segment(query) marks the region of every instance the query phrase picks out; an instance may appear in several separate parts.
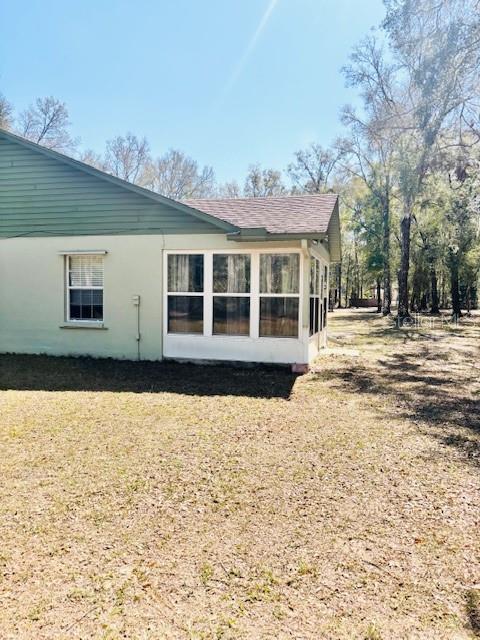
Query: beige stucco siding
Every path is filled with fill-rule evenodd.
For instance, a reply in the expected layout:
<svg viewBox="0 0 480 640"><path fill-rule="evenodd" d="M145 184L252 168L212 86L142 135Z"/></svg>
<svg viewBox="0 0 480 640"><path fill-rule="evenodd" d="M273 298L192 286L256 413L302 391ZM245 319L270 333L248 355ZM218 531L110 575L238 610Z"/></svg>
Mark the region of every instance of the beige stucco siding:
<svg viewBox="0 0 480 640"><path fill-rule="evenodd" d="M164 275L165 253L169 251L249 250L270 249L306 251L299 241L268 243L236 243L228 240L224 234L178 235L91 236L0 239L0 352L39 353L58 355L81 355L133 359L137 359L137 311L132 300L133 295L140 295L140 351L142 359L160 360L163 355L196 359L252 360L270 362L305 362L311 350L308 344L308 281L307 254L302 271L302 325L299 339L265 339L258 341L226 337L176 336L164 345ZM61 328L65 323L65 258L61 252L88 251L106 251L104 262L104 329L78 328ZM323 259L328 255L325 249L319 249Z"/></svg>
<svg viewBox="0 0 480 640"><path fill-rule="evenodd" d="M161 308L162 236L86 236L62 238L23 238L0 240L0 351L4 352L90 355L132 359L137 357L136 326L136 310L132 302L132 295L141 295L142 354L145 358L156 359L161 358ZM65 322L65 284L64 257L59 252L76 250L107 250L104 265L104 324L107 329L60 329Z"/></svg>

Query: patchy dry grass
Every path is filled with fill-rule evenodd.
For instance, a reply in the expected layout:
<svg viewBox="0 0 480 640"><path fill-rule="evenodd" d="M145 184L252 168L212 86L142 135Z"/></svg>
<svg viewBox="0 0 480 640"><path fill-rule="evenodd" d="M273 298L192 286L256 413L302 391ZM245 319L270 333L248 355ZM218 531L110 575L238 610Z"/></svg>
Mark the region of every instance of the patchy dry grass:
<svg viewBox="0 0 480 640"><path fill-rule="evenodd" d="M218 367L196 367L13 356L0 356L0 638L201 639L220 638L465 639L480 633L479 587L480 426L479 325L471 318L456 328L397 330L370 312L337 312L331 316L332 348L319 358L313 373L297 378L284 371L269 369L234 370Z"/></svg>

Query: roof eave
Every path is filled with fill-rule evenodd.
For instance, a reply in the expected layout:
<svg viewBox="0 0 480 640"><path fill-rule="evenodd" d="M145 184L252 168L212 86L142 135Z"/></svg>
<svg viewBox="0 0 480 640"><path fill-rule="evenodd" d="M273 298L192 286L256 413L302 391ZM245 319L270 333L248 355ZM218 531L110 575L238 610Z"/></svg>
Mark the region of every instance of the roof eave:
<svg viewBox="0 0 480 640"><path fill-rule="evenodd" d="M269 241L308 240L321 240L327 237L327 234L323 232L286 233L270 233L260 227L259 229L242 229L236 232L227 234L227 239L232 241L239 242Z"/></svg>

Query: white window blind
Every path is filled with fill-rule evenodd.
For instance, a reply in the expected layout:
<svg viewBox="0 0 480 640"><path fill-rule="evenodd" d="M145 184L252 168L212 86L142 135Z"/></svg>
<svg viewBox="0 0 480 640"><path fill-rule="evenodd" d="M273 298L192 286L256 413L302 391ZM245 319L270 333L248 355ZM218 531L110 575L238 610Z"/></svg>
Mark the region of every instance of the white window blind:
<svg viewBox="0 0 480 640"><path fill-rule="evenodd" d="M77 288L91 288L98 287L103 288L103 280L104 276L103 265L103 256L97 255L74 255L69 257L69 286Z"/></svg>

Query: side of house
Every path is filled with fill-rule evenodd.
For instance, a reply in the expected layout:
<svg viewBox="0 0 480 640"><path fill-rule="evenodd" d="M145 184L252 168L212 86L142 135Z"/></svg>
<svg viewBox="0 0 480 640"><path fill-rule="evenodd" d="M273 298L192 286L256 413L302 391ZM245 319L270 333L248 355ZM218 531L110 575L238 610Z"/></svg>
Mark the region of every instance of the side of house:
<svg viewBox="0 0 480 640"><path fill-rule="evenodd" d="M0 131L0 352L37 353L159 360L165 357L195 360L218 360L284 363L308 363L326 342L328 283L332 249L328 227L338 229L338 203L331 199L325 230L293 229L284 221L281 229L268 230L272 220L282 219L283 210L259 213L246 202L235 204L243 207L240 219L228 202L226 213L210 214L200 202L191 204L172 201L114 178L80 163ZM338 245L338 230L333 238Z"/></svg>

